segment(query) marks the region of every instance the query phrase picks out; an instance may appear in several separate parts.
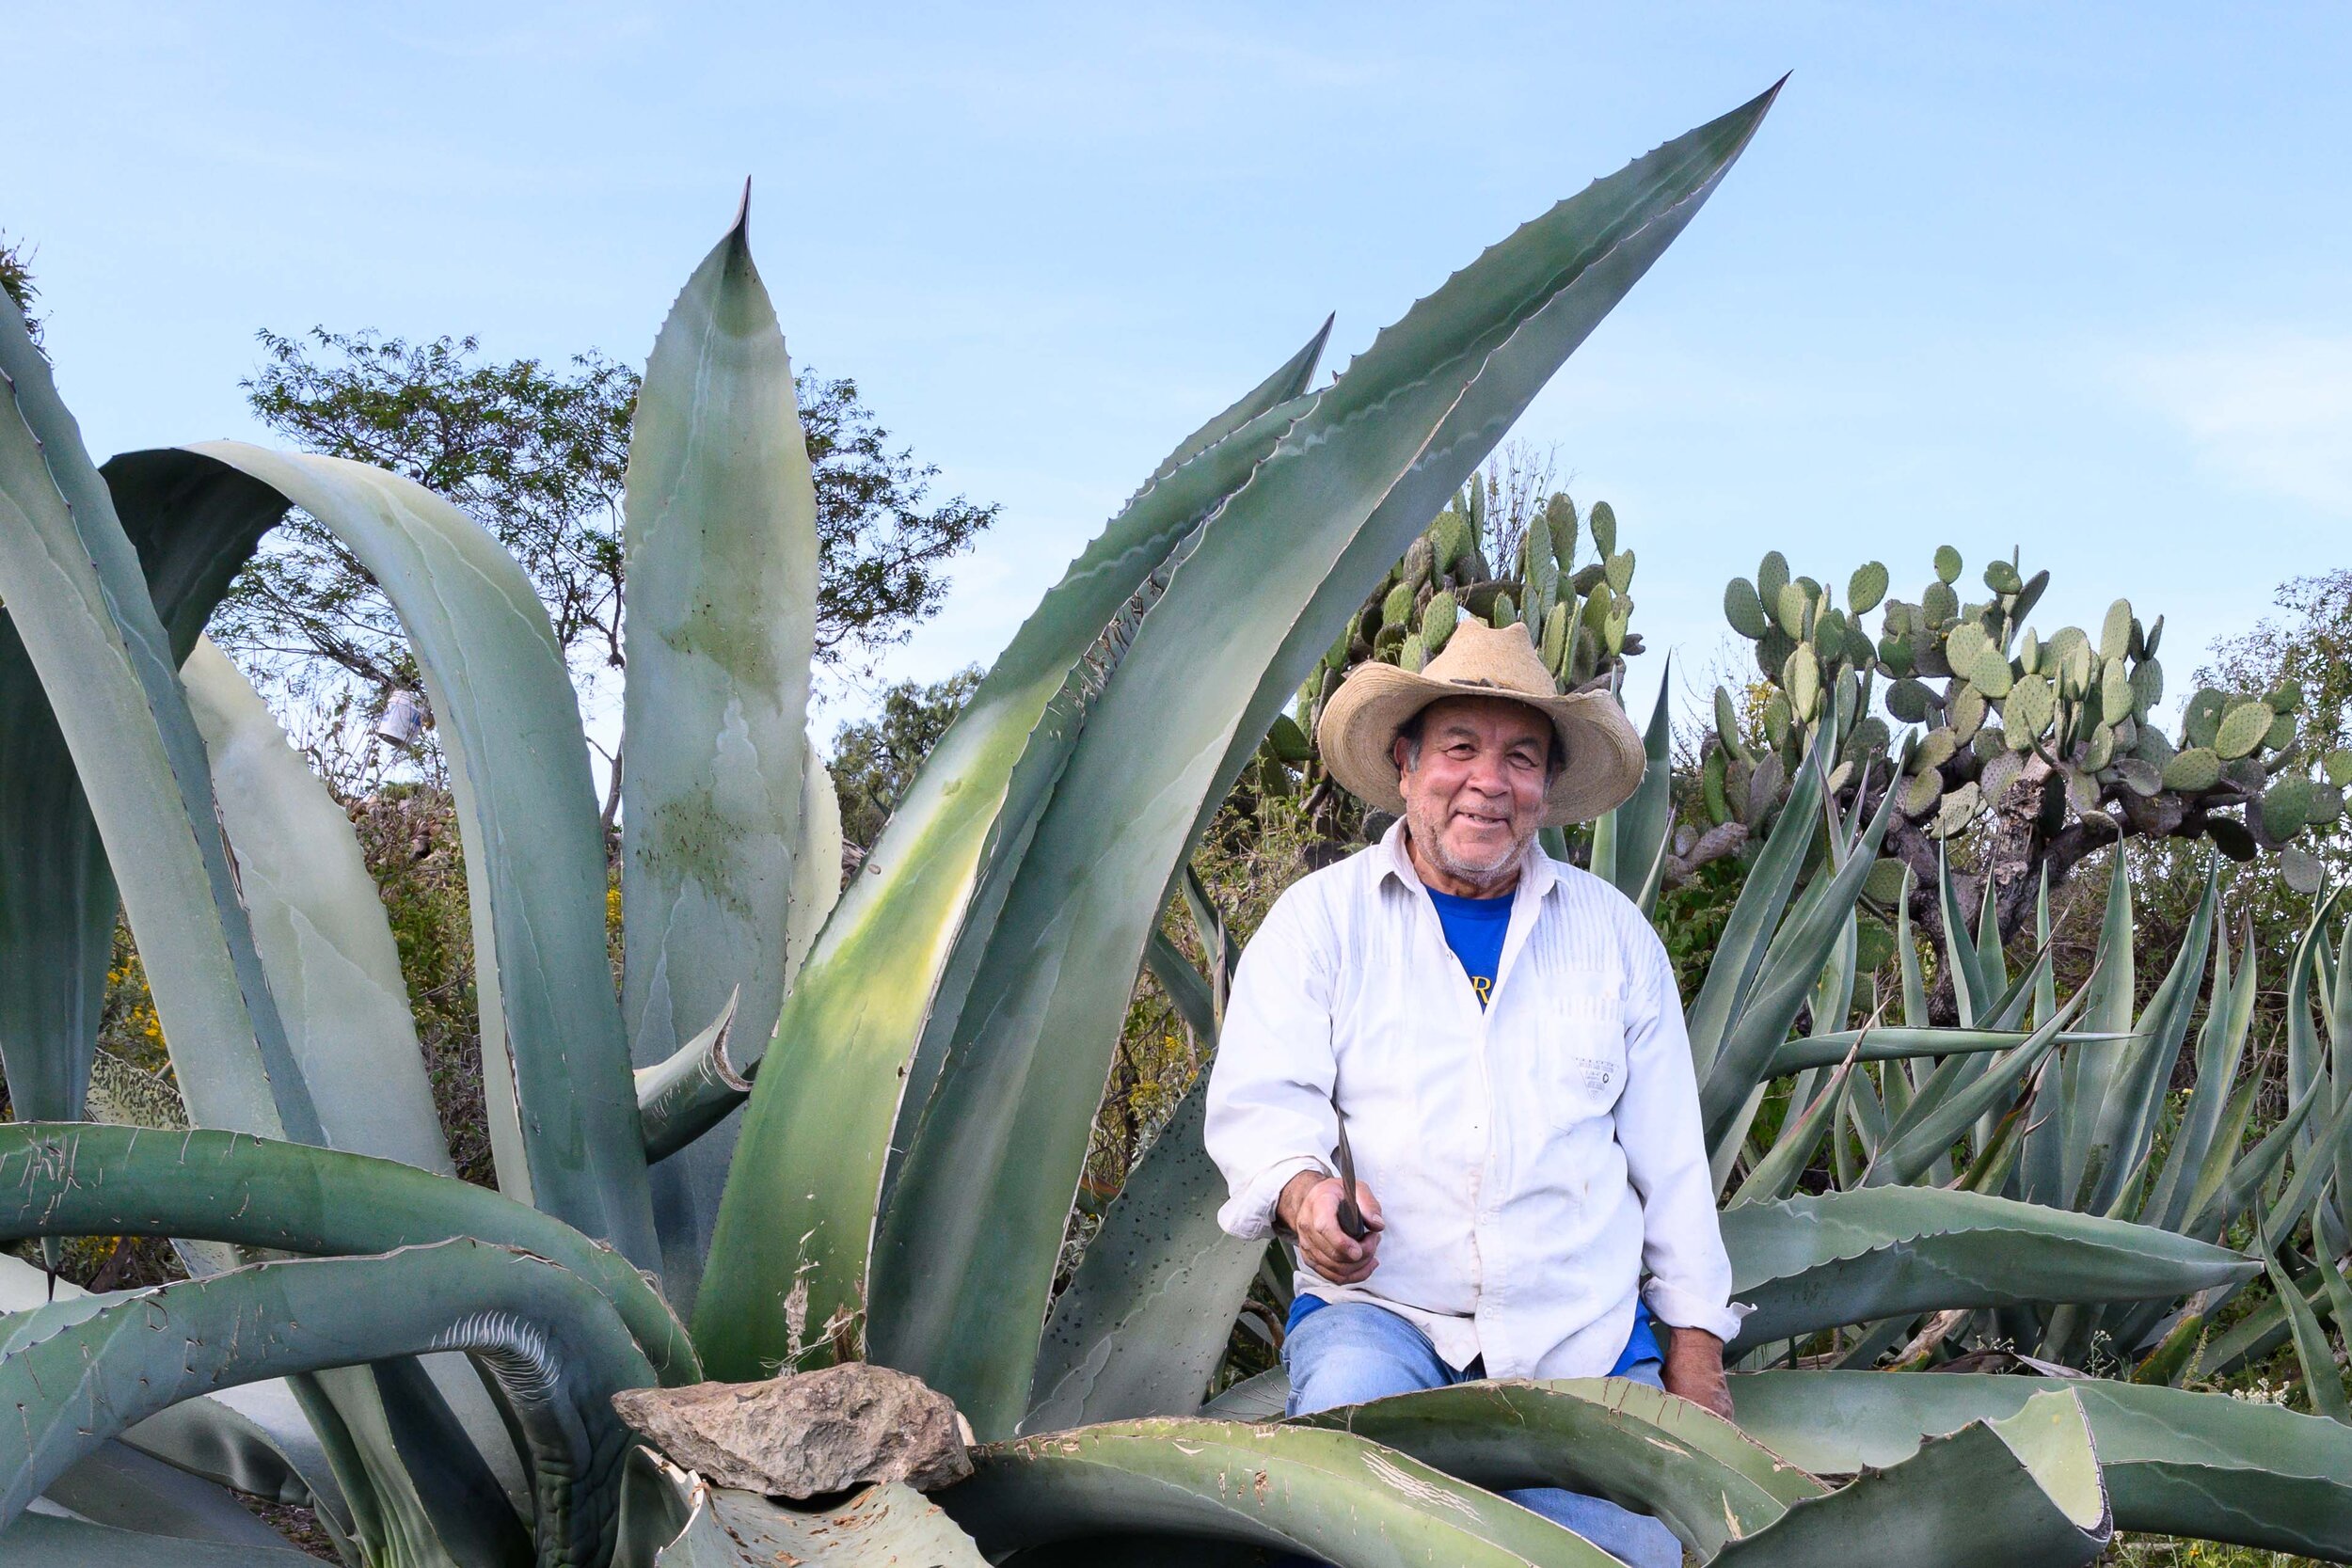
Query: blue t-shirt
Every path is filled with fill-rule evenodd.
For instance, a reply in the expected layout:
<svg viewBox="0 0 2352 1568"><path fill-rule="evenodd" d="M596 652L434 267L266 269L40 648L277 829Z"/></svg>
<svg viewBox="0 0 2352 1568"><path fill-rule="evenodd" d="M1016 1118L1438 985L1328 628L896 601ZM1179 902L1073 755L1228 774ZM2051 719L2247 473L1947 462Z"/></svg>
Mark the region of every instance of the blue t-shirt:
<svg viewBox="0 0 2352 1568"><path fill-rule="evenodd" d="M1483 1009L1490 1001L1514 900L1512 895L1482 899L1454 895L1428 889L1448 943L1470 977Z"/></svg>
<svg viewBox="0 0 2352 1568"><path fill-rule="evenodd" d="M1512 895L1483 899L1465 897L1426 889L1438 914L1446 940L1469 976L1483 1009L1490 1001L1514 900ZM1637 1300L1635 1318L1627 1344L1608 1375L1621 1375L1629 1368L1646 1360L1663 1360L1645 1305ZM1306 1316L1328 1304L1321 1297L1302 1293L1294 1297L1284 1333L1292 1332Z"/></svg>

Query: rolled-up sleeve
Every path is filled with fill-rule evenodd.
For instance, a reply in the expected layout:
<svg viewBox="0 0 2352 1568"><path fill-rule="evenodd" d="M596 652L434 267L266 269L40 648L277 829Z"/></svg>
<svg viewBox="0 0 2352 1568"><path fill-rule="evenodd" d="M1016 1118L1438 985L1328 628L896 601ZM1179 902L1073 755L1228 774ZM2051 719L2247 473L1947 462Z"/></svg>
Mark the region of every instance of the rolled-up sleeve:
<svg viewBox="0 0 2352 1568"><path fill-rule="evenodd" d="M1721 1234L1688 1037L1669 957L1645 922L1629 933L1625 1020L1629 1071L1614 1117L1629 1180L1641 1201L1644 1214L1643 1263L1650 1277L1643 1294L1654 1316L1671 1325L1698 1329L1729 1342L1736 1335L1747 1309L1729 1303L1733 1276Z"/></svg>
<svg viewBox="0 0 2352 1568"><path fill-rule="evenodd" d="M1229 998L1207 1092L1205 1144L1227 1182L1230 1197L1217 1215L1221 1228L1240 1239L1266 1236L1282 1188L1302 1170L1329 1171L1328 1153L1337 1144L1337 1125L1331 1099L1336 1074L1331 1028L1332 955L1329 942L1316 940L1317 920L1305 889L1295 889L1279 899L1242 957Z"/></svg>

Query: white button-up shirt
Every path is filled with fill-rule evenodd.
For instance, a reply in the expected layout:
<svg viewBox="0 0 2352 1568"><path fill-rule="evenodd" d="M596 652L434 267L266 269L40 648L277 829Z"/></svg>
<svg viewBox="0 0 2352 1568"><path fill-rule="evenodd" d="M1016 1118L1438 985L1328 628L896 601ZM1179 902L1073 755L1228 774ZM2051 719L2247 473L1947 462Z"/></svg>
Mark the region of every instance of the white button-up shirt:
<svg viewBox="0 0 2352 1568"><path fill-rule="evenodd" d="M1650 1275L1644 1296L1656 1319L1731 1339L1744 1313L1728 1303L1732 1274L1720 1233L1688 1041L1670 959L1641 911L1606 881L1529 848L1516 890L1490 1004L1483 1010L1409 858L1400 823L1379 844L1301 880L1279 897L1244 954L1228 1004L1208 1092L1206 1142L1232 1192L1219 1223L1237 1238L1267 1235L1280 1189L1303 1169L1336 1173L1334 1092L1345 1114L1357 1178L1379 1198L1386 1226L1374 1274L1355 1287L1323 1281L1301 1259L1296 1287L1327 1300L1372 1301L1415 1323L1457 1370L1483 1354L1487 1376L1604 1376L1628 1343L1642 1271Z"/></svg>

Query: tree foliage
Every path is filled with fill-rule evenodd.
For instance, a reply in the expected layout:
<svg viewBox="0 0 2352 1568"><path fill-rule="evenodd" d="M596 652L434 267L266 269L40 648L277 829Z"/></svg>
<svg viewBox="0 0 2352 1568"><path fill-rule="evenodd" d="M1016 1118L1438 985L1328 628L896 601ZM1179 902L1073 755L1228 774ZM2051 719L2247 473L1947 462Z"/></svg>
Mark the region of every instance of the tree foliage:
<svg viewBox="0 0 2352 1568"><path fill-rule="evenodd" d="M898 682L883 691L879 711L872 717L845 723L835 733L831 768L841 813L844 839L861 851L870 848L933 746L961 711L983 673L973 665L935 683Z"/></svg>
<svg viewBox="0 0 2352 1568"><path fill-rule="evenodd" d="M592 350L561 366L528 357L502 362L484 356L476 338L407 339L315 328L299 336L262 332L263 362L244 384L253 413L275 432L305 450L384 467L452 498L501 540L532 578L577 677L586 687L623 663L621 522L628 445L640 379L637 371ZM997 507L930 495L936 467L917 463L863 403L856 382L802 371L797 385L818 501L818 657L839 668L899 641L940 607L947 585L943 567L995 519ZM295 515L232 588L213 626L213 636L302 697L356 685L374 705L393 688L416 686L397 618L363 565L313 520Z"/></svg>

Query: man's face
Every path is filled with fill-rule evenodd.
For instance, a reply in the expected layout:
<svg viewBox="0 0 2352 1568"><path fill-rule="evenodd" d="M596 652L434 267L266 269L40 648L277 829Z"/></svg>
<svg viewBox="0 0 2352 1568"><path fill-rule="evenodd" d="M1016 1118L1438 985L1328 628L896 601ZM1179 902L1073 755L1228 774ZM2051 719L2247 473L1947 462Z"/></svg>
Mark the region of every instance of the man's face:
<svg viewBox="0 0 2352 1568"><path fill-rule="evenodd" d="M1546 716L1528 705L1503 698L1443 698L1424 709L1418 761L1402 736L1393 744L1409 831L1420 852L1450 875L1473 879L1488 879L1515 861L1536 833L1549 780L1548 764L1555 732Z"/></svg>

